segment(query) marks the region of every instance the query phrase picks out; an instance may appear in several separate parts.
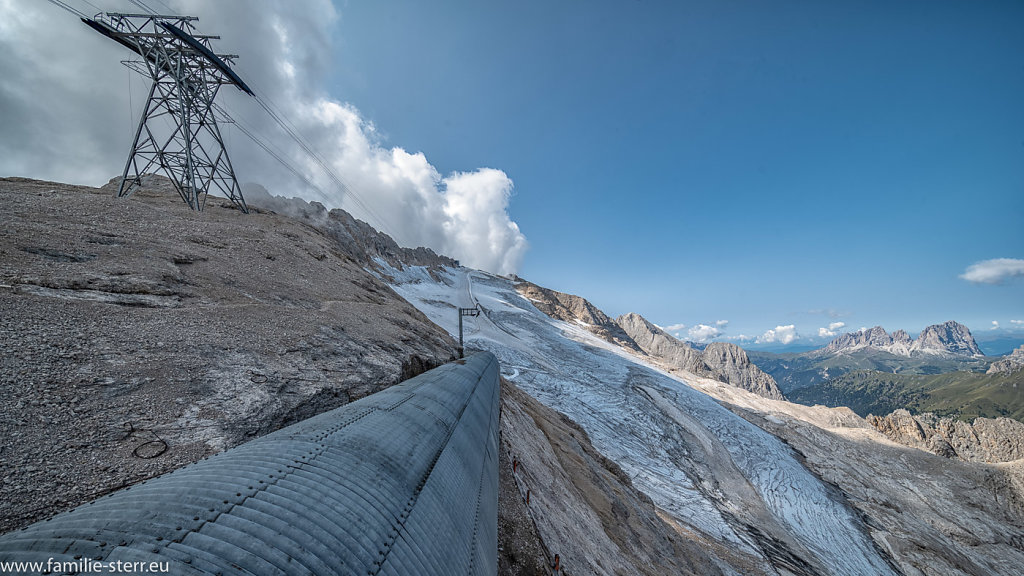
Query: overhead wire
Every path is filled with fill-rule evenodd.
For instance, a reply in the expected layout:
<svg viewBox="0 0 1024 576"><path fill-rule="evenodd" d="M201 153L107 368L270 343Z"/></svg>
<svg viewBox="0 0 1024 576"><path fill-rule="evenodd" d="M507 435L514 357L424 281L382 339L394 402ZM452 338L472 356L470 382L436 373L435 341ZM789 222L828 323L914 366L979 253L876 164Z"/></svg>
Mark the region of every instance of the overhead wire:
<svg viewBox="0 0 1024 576"><path fill-rule="evenodd" d="M370 217L376 220L376 224L387 231L393 231L394 227L390 220L375 211L356 190L354 190L302 136L298 131L286 118L283 114L279 112L270 100L256 91L255 96L256 101L290 138L298 144L322 170L341 192L345 194L363 211Z"/></svg>
<svg viewBox="0 0 1024 576"><path fill-rule="evenodd" d="M133 4L152 15L158 14L148 6L141 0L128 0Z"/></svg>
<svg viewBox="0 0 1024 576"><path fill-rule="evenodd" d="M275 123L319 168L337 188L382 229L393 233L396 229L390 219L372 208L362 194L345 181L302 135L296 127L270 98L254 90L253 96L258 106L266 112ZM213 106L245 135L320 196L325 203L332 203L332 196L305 174L288 161L285 153L269 144L258 136L252 128L245 125L231 115L226 107L215 103ZM89 18L86 14L61 0L47 0L53 4L81 18ZM143 0L128 0L133 4L150 15L159 14ZM81 0L99 12L99 8L88 0ZM159 0L155 0L170 11L170 6Z"/></svg>
<svg viewBox="0 0 1024 576"><path fill-rule="evenodd" d="M315 191L324 202L330 202L330 195L299 169L286 159L286 154L258 136L252 128L239 119L232 116L223 105L214 103L214 108L223 118L223 123L232 125L245 135L290 172Z"/></svg>
<svg viewBox="0 0 1024 576"><path fill-rule="evenodd" d="M87 15L83 12L73 7L66 3L61 0L47 0L51 3L81 18L87 18Z"/></svg>

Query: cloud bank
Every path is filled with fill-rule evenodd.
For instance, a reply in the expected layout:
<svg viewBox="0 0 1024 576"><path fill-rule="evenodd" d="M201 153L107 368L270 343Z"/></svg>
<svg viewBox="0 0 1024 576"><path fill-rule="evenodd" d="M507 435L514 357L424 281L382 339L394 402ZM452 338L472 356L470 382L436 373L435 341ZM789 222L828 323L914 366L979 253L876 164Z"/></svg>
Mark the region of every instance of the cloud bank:
<svg viewBox="0 0 1024 576"><path fill-rule="evenodd" d="M218 99L240 123L272 145L326 194L304 184L230 125L222 126L239 181L259 183L274 195L319 201L328 208L340 207L393 236L402 246L425 246L460 260L465 265L503 274L517 271L529 244L507 212L514 188L510 177L499 169L479 168L442 175L423 154L388 145L355 106L333 99L327 90L334 52L332 35L339 16L330 0L309 0L298 9L285 0L165 0L176 13L199 15L198 32L220 34L215 49L241 55L235 68L252 87L286 117L307 142L344 181L349 192L342 190L248 97L226 86ZM71 15L46 2L0 0L0 115L5 121L0 135L0 176L19 176L98 185L121 172L149 82L119 64L132 53L94 32ZM137 12L139 8L123 0L96 3L105 9ZM92 13L85 2L69 1L71 5Z"/></svg>
<svg viewBox="0 0 1024 576"><path fill-rule="evenodd" d="M782 344L787 345L799 338L794 324L783 326L778 326L774 329L767 330L762 336L757 339L757 343L773 343L777 342Z"/></svg>
<svg viewBox="0 0 1024 576"><path fill-rule="evenodd" d="M1009 279L1016 276L1024 276L1024 259L1004 258L999 258L981 261L971 265L958 277L973 283L1000 284Z"/></svg>

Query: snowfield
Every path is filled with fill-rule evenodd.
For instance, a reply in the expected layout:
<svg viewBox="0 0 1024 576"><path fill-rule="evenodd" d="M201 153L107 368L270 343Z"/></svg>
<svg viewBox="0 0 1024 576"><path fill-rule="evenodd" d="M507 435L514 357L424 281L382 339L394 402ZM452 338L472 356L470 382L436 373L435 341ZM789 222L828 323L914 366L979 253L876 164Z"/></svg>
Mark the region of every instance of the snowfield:
<svg viewBox="0 0 1024 576"><path fill-rule="evenodd" d="M678 522L736 550L764 558L777 569L847 575L895 573L879 553L860 519L844 502L843 497L807 470L787 444L725 408L702 391L588 332L582 325L551 319L517 293L511 280L473 270L445 268L435 280L427 270L413 266L399 271L378 260L391 287L440 326L458 338L457 307L470 307L479 302L484 314L464 319L466 347L489 350L500 359L503 375L543 403L570 416L588 432L595 446L632 476L634 484Z"/></svg>

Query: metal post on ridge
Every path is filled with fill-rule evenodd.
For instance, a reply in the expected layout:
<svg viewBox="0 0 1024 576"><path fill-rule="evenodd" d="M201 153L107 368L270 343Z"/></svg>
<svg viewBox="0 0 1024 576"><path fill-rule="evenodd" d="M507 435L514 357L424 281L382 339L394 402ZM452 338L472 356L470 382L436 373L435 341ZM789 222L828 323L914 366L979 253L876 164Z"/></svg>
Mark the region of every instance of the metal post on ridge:
<svg viewBox="0 0 1024 576"><path fill-rule="evenodd" d="M459 357L464 358L463 329L463 316L472 316L474 317L479 316L480 312L479 305L469 308L458 308L459 318Z"/></svg>
<svg viewBox="0 0 1024 576"><path fill-rule="evenodd" d="M213 189L223 194L242 212L248 212L214 112L214 100L221 86L229 83L251 96L256 95L227 64L238 56L213 53L210 42L219 36L193 35L195 16L102 13L92 18L82 18L83 22L98 32L135 52L142 59L123 62L127 67L151 79L152 83L118 190L118 196L128 196L141 185L143 175L158 170L168 177L184 201L194 210L202 211L209 190Z"/></svg>

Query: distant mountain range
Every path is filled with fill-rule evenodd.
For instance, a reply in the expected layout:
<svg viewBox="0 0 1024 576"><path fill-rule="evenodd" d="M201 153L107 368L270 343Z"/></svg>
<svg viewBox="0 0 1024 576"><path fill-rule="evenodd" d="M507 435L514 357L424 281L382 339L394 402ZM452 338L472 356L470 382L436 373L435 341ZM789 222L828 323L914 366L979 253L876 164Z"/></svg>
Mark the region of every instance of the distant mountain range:
<svg viewBox="0 0 1024 576"><path fill-rule="evenodd" d="M783 396L775 380L752 363L744 350L733 343L715 342L699 348L691 343L678 340L638 314L631 313L612 319L584 298L541 287L517 278L516 290L537 308L551 317L578 325L608 341L641 356L647 356L669 371L683 371L736 386L768 398L782 400Z"/></svg>
<svg viewBox="0 0 1024 576"><path fill-rule="evenodd" d="M907 332L901 329L889 334L880 326L840 335L821 351L824 354L837 354L867 348L888 352L895 355L908 357L935 356L951 358L984 356L970 331L966 326L954 321L949 321L942 324L932 325L925 328L916 340L911 338Z"/></svg>
<svg viewBox="0 0 1024 576"><path fill-rule="evenodd" d="M1016 384L1024 384L1024 347L1001 359L984 356L968 328L956 322L951 321L926 327L915 340L901 329L889 334L880 326L840 335L823 348L801 353L775 354L764 352L750 352L751 359L772 376L789 399L806 405L848 406L863 417L870 413L885 414L897 409L909 409L915 413L930 412L963 419L1004 416L1024 419L1024 387L1018 388Z"/></svg>

